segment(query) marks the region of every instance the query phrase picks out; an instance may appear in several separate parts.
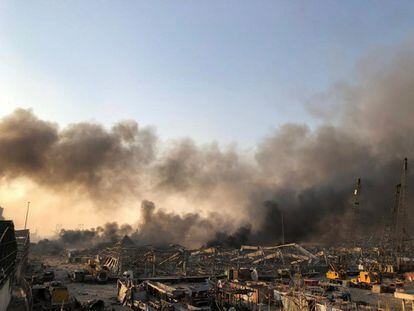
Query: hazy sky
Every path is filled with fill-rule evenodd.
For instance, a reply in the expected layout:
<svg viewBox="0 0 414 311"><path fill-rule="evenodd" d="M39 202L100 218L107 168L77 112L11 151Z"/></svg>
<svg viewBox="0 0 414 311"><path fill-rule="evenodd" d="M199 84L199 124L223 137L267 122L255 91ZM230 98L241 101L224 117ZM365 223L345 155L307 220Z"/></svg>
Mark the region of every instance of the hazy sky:
<svg viewBox="0 0 414 311"><path fill-rule="evenodd" d="M414 34L414 1L240 1L88 1L0 1L0 116L8 114L17 107L32 107L39 117L64 124L85 120L92 120L109 125L121 119L135 119L143 125L154 125L163 139L190 136L202 142L216 140L223 143L236 142L243 146L249 146L281 124L288 121L314 123L303 104L306 99L340 79L346 79L354 71L357 60L376 49L397 43Z"/></svg>

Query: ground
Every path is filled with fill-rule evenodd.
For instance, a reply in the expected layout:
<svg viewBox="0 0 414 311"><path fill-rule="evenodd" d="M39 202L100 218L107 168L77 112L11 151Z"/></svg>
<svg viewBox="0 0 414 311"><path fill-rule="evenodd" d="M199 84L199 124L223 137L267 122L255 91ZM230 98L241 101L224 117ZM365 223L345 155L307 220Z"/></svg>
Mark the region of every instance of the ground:
<svg viewBox="0 0 414 311"><path fill-rule="evenodd" d="M70 295L74 297L82 303L97 299L102 299L105 303L105 309L110 310L130 310L129 308L123 307L119 304L116 298L117 294L117 288L116 283L99 284L93 283L72 283L68 277L68 273L82 267L79 265L66 263L62 257L42 257L41 260L55 272L55 279L61 282L68 287Z"/></svg>

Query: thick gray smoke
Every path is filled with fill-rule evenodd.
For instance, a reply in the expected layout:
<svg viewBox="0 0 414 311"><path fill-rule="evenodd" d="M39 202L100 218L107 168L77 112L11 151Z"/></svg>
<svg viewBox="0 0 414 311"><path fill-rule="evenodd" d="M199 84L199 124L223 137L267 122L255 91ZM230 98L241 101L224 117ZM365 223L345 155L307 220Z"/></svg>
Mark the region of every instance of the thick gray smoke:
<svg viewBox="0 0 414 311"><path fill-rule="evenodd" d="M141 207L141 218L135 226L127 225L120 226L116 223L106 223L104 226L90 229L61 230L56 238L52 240L41 240L36 246L36 251L45 252L48 248L51 250L69 248L87 249L100 248L104 246L112 246L127 235L138 246L145 246L166 247L172 244L182 244L188 246L196 246L205 241L208 236L214 235L217 229L223 227L226 222L220 219L218 215L210 214L209 219L201 217L198 213L185 213L181 215L167 212L161 209L156 209L155 204L149 201L143 201Z"/></svg>
<svg viewBox="0 0 414 311"><path fill-rule="evenodd" d="M330 115L325 120L323 125L313 130L305 125L290 124L284 126L273 135L262 142L256 155L257 162L263 174L272 174L282 181L280 185L271 191L271 204L266 204L264 210L265 220L259 231L261 240L269 239L270 233L275 231L273 224L280 223L280 210L285 213L286 233L289 240L319 238L341 238L341 233L347 235L346 227L351 226L354 230L363 229L370 233L382 231L384 219L389 219L390 208L393 201L394 187L399 181L404 157L414 159L414 98L412 90L414 89L414 46L402 46L381 58L376 54L361 62L355 81L351 84L343 82L335 85L325 93L315 97L310 104L314 112L330 111ZM357 177L362 177L363 183L361 214L353 224L343 224L350 207L350 195ZM414 189L408 199L412 207ZM411 174L407 184L413 185Z"/></svg>
<svg viewBox="0 0 414 311"><path fill-rule="evenodd" d="M0 120L0 174L8 178L23 176L32 178L37 183L50 187L75 189L79 187L84 191L88 191L94 199L115 200L126 193L137 193L140 182L140 172L154 157L154 152L156 137L150 129L143 129L139 130L136 122L128 121L117 124L108 131L98 124L86 123L73 124L60 131L57 125L37 118L30 110L17 109L14 113Z"/></svg>
<svg viewBox="0 0 414 311"><path fill-rule="evenodd" d="M190 246L195 246L210 236L214 234L216 230L224 225L224 221L220 220L219 215L210 214L209 219L203 217L196 213L185 213L182 215L167 212L160 209L156 210L154 202L143 201L141 208L141 219L139 222L138 229L131 237L138 245L143 245L167 246L170 244L178 244Z"/></svg>
<svg viewBox="0 0 414 311"><path fill-rule="evenodd" d="M350 199L356 178L362 177L361 213L357 220L353 220L352 227L370 233L380 232L389 213L393 199L394 185L399 182L403 158L414 159L414 46L407 44L382 55L372 55L361 61L352 83L340 82L325 92L314 96L309 102L310 111L320 119L321 125L315 128L302 124L285 124L259 143L252 161L235 149L223 149L215 144L200 146L188 138L162 147L152 130L147 128L140 129L134 121L123 122L108 130L97 124L81 123L60 129L55 124L39 119L30 111L20 109L0 120L0 173L7 178L25 176L46 187L71 189L86 192L97 202L107 202L113 208L127 196L138 197L143 190L168 197L181 196L196 202L214 206L212 217L197 213L198 209L184 214L157 210L149 204L142 208L138 231L133 233L134 239L148 244L191 243L225 244L252 243L275 243L281 241L281 215L284 215L285 241L328 241L345 236L350 224L345 222L351 206ZM409 187L414 184L409 176ZM234 219L237 225L228 225ZM409 203L414 202L410 194Z"/></svg>
<svg viewBox="0 0 414 311"><path fill-rule="evenodd" d="M63 229L52 239L43 239L32 245L31 251L35 253L53 253L57 254L65 249L100 249L107 246L112 246L123 238L124 236L132 234L135 230L131 226L127 224L120 226L115 222L113 223L107 223L103 226L99 226L95 228L87 229L71 229L69 230Z"/></svg>

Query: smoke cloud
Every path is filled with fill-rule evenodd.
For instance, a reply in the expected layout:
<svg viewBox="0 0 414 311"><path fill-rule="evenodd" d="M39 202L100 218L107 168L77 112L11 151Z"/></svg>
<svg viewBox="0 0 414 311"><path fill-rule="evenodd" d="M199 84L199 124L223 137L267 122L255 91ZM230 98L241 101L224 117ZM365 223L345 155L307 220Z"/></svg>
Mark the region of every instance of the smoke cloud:
<svg viewBox="0 0 414 311"><path fill-rule="evenodd" d="M208 219L202 217L198 214L194 213L185 213L181 215L165 211L161 209L157 209L154 203L146 200L141 203L141 219L133 226L126 224L120 226L116 222L107 223L103 226L89 229L73 229L69 230L63 229L59 232L56 238L51 241L47 239L39 241L35 247L35 251L46 252L48 246L50 250L69 248L87 249L100 248L107 246L112 246L127 236L138 246L145 246L166 247L172 244L178 244L185 245L189 247L197 247L214 234L218 228L224 228L230 225L220 219L219 215L210 214ZM237 232L234 238L226 239L226 245L237 244L236 239ZM220 237L228 233L223 232L216 237ZM224 244L220 241L211 244Z"/></svg>
<svg viewBox="0 0 414 311"><path fill-rule="evenodd" d="M76 232L66 231L60 236L61 240L97 238L107 241L127 233L136 241L145 244L161 244L178 243L192 246L206 244L236 245L243 243L276 243L282 241L282 214L286 241L330 241L346 236L350 226L367 234L379 232L388 218L393 200L394 185L399 182L403 158L414 159L414 46L408 43L378 55L369 55L361 61L352 83L340 81L325 92L316 95L308 101L309 111L320 120L321 126L312 128L305 124L285 124L259 142L252 158L233 147L223 148L216 144L200 145L190 139L179 140L167 145L160 143L153 129L139 127L135 121L124 121L108 129L94 123L76 123L62 129L57 124L39 119L32 111L19 109L0 120L0 173L4 180L27 178L42 187L61 193L79 193L90 199L98 210L116 210L127 202L137 214L133 229L126 231L114 223L113 234L105 235L110 229ZM362 178L361 212L358 219L349 224L350 201L355 181L358 177ZM158 209L146 201L138 211L137 202L149 197L163 208ZM413 195L408 195L409 204L413 203ZM414 184L410 174L408 185Z"/></svg>
<svg viewBox="0 0 414 311"><path fill-rule="evenodd" d="M0 175L10 178L22 176L29 177L39 184L54 188L80 189L88 192L95 200L103 199L112 201L128 192L136 193L140 180L140 170L153 159L156 138L152 130L147 128L139 130L136 122L126 121L115 125L108 131L98 124L84 123L73 124L60 131L57 125L37 118L30 110L17 109L14 113L0 120Z"/></svg>

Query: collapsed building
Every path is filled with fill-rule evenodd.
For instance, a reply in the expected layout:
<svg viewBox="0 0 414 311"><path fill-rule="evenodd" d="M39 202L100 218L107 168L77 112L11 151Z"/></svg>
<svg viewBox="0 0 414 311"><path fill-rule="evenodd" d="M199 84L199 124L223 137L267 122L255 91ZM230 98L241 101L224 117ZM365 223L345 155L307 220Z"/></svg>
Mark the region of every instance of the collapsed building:
<svg viewBox="0 0 414 311"><path fill-rule="evenodd" d="M173 245L167 248L160 248L135 246L129 237L125 237L113 247L103 250L98 257L101 265L107 268L114 277L121 277L125 271L131 271L135 277L139 277L179 275L207 275L216 276L228 274L230 270L254 269L262 277L275 277L278 271L274 269L278 267L280 274L284 270L296 267L302 271L310 271L319 267L320 262L319 258L299 245L294 243L270 247L254 246L243 246L239 249L225 249L217 247L213 247L190 250L178 245Z"/></svg>

